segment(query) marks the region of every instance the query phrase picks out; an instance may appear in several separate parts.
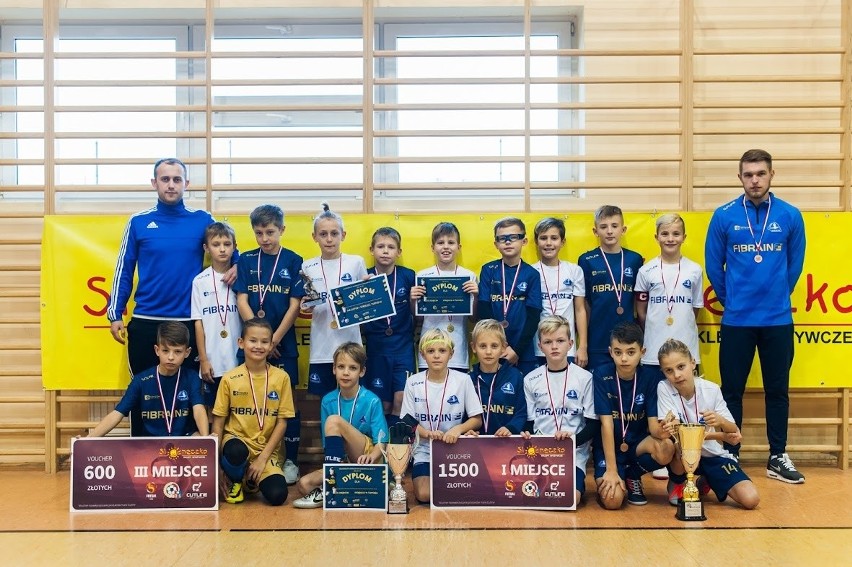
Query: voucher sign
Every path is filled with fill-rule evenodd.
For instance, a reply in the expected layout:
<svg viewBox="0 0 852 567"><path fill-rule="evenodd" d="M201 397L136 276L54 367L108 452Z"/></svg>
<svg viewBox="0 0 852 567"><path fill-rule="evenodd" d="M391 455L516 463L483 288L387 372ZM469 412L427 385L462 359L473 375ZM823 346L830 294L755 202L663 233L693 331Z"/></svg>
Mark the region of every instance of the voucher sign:
<svg viewBox="0 0 852 567"><path fill-rule="evenodd" d="M72 511L109 510L218 510L218 439L211 437L106 438L83 438L74 440L72 446L71 479L71 498L70 507Z"/></svg>
<svg viewBox="0 0 852 567"><path fill-rule="evenodd" d="M575 493L575 446L573 438L558 442L552 437L536 436L526 440L518 436L506 437L481 436L477 437L460 437L455 444L431 441L431 498L433 507L526 508L531 509L576 510Z"/></svg>

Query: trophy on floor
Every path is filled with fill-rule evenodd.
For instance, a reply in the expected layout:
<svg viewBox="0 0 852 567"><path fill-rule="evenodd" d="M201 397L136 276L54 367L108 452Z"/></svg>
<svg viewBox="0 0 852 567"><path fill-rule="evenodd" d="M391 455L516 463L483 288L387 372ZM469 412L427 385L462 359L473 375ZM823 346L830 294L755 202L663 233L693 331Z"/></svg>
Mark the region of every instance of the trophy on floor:
<svg viewBox="0 0 852 567"><path fill-rule="evenodd" d="M316 290L310 277L307 276L304 272L300 270L299 275L302 280L305 293L304 300L302 303L302 308L309 309L325 303L320 293Z"/></svg>
<svg viewBox="0 0 852 567"><path fill-rule="evenodd" d="M677 436L681 460L687 475L687 479L683 492L683 496L679 499L676 518L683 521L702 521L707 519L704 513L703 504L700 499L700 493L694 481L694 474L698 467L705 435L705 425L684 423L678 425Z"/></svg>
<svg viewBox="0 0 852 567"><path fill-rule="evenodd" d="M407 468L413 452L419 441L419 437L416 433L416 428L405 422L400 422L389 428L390 440L386 447L382 452L391 471L394 476L394 485L390 492L387 513L392 514L403 514L408 513L407 495L402 484L402 477Z"/></svg>

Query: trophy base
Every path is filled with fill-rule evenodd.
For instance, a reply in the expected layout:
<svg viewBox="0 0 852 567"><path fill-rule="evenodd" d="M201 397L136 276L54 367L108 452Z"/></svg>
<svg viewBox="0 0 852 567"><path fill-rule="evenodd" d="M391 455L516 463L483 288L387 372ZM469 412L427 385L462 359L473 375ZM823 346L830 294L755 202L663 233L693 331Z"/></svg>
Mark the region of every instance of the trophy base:
<svg viewBox="0 0 852 567"><path fill-rule="evenodd" d="M409 512L407 500L389 500L388 505L387 514L406 514Z"/></svg>
<svg viewBox="0 0 852 567"><path fill-rule="evenodd" d="M688 501L680 500L678 503L677 511L675 515L676 519L683 521L705 521L706 517L704 514L703 502L699 501Z"/></svg>
<svg viewBox="0 0 852 567"><path fill-rule="evenodd" d="M320 298L315 298L317 299L307 300L303 302L302 306L307 309L315 307L323 304L327 302L326 301Z"/></svg>

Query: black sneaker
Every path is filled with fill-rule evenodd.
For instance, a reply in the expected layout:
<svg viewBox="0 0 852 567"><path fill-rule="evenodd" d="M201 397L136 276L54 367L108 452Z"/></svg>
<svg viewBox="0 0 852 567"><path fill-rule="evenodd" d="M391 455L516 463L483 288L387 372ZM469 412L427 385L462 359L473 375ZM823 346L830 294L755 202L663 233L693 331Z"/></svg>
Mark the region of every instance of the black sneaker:
<svg viewBox="0 0 852 567"><path fill-rule="evenodd" d="M767 464L767 476L770 478L793 484L800 484L805 482L805 478L794 466L787 453L781 453L783 454L771 455Z"/></svg>
<svg viewBox="0 0 852 567"><path fill-rule="evenodd" d="M643 490L641 479L626 479L627 495L627 500L629 504L638 505L644 505L648 503Z"/></svg>

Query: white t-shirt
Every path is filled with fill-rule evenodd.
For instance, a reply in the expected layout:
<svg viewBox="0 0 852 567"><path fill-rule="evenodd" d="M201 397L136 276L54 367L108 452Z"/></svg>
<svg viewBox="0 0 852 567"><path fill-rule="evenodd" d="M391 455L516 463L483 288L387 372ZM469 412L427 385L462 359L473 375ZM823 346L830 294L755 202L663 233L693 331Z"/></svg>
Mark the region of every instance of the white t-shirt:
<svg viewBox="0 0 852 567"><path fill-rule="evenodd" d="M533 434L554 436L557 431L557 419L560 431L568 431L575 434L585 427L586 419L597 419L594 406L594 391L591 372L571 363L564 372L550 372L545 364L524 376L524 389L528 420L533 421ZM576 466L584 470L591 453L591 440L576 447Z"/></svg>
<svg viewBox="0 0 852 567"><path fill-rule="evenodd" d="M469 350L467 326L468 317L444 315L440 316L424 316L422 325L421 334L436 328L440 328L449 334L454 344L454 353L447 366L452 368L465 369L469 368ZM416 272L416 277L455 276L461 277L466 276L475 281L477 274L458 265L455 271L440 271L437 265ZM418 369L425 369L427 365L424 358L418 352ZM449 325L453 325L453 331L448 330ZM476 297L473 298L474 304L476 303Z"/></svg>
<svg viewBox="0 0 852 567"><path fill-rule="evenodd" d="M462 423L468 418L480 415L484 412L469 375L448 368L448 377L444 383L431 382L426 379L426 371L420 372L409 377L405 385L401 416L412 415L426 430L439 430L444 432ZM414 463L429 462L431 455L429 441L422 438L413 453Z"/></svg>
<svg viewBox="0 0 852 567"><path fill-rule="evenodd" d="M222 281L223 274L218 274L210 267L204 270L193 279L191 297L191 320L201 320L204 330L206 353L215 377L219 377L237 366L237 340L241 334L242 322L237 308L235 292ZM220 336L223 330L227 332L227 337ZM196 349L197 345L193 343L192 348ZM225 320L224 326L221 319Z"/></svg>
<svg viewBox="0 0 852 567"><path fill-rule="evenodd" d="M659 366L658 353L661 346L668 338L674 338L686 343L696 362L700 362L698 331L696 323L694 309L703 307L703 271L700 265L684 257L679 264L662 264L659 256L647 262L639 271L635 287L637 293L647 292L648 298L644 344L646 352L642 359L643 364ZM666 320L669 316L669 308L671 308L672 325L667 325Z"/></svg>
<svg viewBox="0 0 852 567"><path fill-rule="evenodd" d="M302 272L311 279L314 288L326 302L313 308L310 336L310 364L333 363L333 353L339 345L350 341L361 344L360 326L353 326L343 329L331 327L333 318L328 290L360 281L367 275L364 259L356 255L342 254L338 259L326 260L316 257L306 260L302 265Z"/></svg>
<svg viewBox="0 0 852 567"><path fill-rule="evenodd" d="M658 396L658 417L662 419L671 411L683 423L704 423L699 413L710 409L733 423L734 420L724 400L719 386L712 382L701 378L695 378L695 395L689 399L682 398L675 388L666 380L660 382L657 388ZM719 456L733 459L732 455L724 447L720 441L712 440L705 440L702 449L702 456ZM716 430L709 426L707 431L712 432Z"/></svg>
<svg viewBox="0 0 852 567"><path fill-rule="evenodd" d="M548 266L539 261L531 265L539 272L541 280L542 304L541 318L554 314L565 317L570 323L573 343L566 356L572 357L576 355L576 330L574 306L574 296L585 297L585 285L583 271L578 265L565 261L560 260L557 266ZM538 344L538 334L536 333L534 344L535 355L539 357L545 356Z"/></svg>

